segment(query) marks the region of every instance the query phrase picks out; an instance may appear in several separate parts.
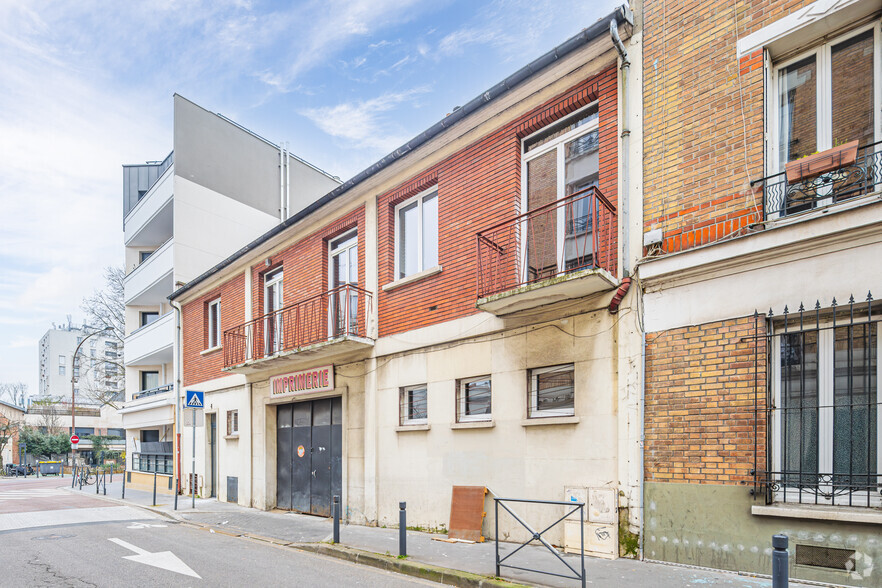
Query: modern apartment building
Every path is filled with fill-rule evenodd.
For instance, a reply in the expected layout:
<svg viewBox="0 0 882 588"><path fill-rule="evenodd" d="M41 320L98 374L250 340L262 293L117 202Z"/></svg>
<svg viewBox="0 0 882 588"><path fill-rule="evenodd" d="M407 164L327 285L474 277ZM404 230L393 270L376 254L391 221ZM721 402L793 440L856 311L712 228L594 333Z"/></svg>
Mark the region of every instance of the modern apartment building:
<svg viewBox="0 0 882 588"><path fill-rule="evenodd" d="M770 573L772 534L785 533L790 537L791 577L838 585L882 586L880 523L882 477L879 331L882 243L882 2L861 0L692 2L645 1L644 42L644 240L647 258L638 266L644 295L646 342L645 495L646 515L643 553L647 559L749 572Z"/></svg>
<svg viewBox="0 0 882 588"><path fill-rule="evenodd" d="M37 399L71 402L71 383L74 379L73 392L77 403L96 407L124 392L118 388L119 374L122 370L122 357L115 338L102 333L91 337L79 350L78 356L74 357L74 352L83 340L95 330L85 325L79 326L72 325L68 316L67 323L55 325L44 334L39 343L39 388Z"/></svg>
<svg viewBox="0 0 882 588"><path fill-rule="evenodd" d="M404 145L177 290L170 299L182 305L182 388L205 391L205 410L197 413L196 479L185 485L206 496L263 509L280 508L328 516L333 495L341 496L344 518L357 524L396 524L399 501L407 501L409 524L433 528L448 526L453 485L482 486L499 495L539 499L592 498L584 522L589 551L611 557L619 555L619 537L640 529L640 337L636 288L630 290L630 273L641 252L641 129L639 123L641 51L639 17L623 6L463 106ZM560 516L556 510L528 504L518 511L541 528ZM578 543L580 520L550 533L552 543ZM511 538L525 535L509 517L499 521L499 532ZM190 427L184 429L184 476L190 474ZM491 503L488 498L483 536L494 536Z"/></svg>
<svg viewBox="0 0 882 588"><path fill-rule="evenodd" d="M176 320L167 296L250 241L339 184L338 180L223 116L208 111L175 94L174 107L173 150L163 161L123 166L123 224L127 274L125 279L126 333L125 345L126 403L121 411L127 434L127 457L133 485L138 483L138 472L160 472L169 478L165 490L170 492L174 461L176 413L174 387L176 369L174 352Z"/></svg>

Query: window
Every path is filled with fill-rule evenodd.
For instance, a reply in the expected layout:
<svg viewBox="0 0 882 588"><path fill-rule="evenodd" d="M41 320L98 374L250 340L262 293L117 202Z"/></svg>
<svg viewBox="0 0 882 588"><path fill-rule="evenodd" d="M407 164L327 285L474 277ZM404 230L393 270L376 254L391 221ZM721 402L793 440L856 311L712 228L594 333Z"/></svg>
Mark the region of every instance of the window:
<svg viewBox="0 0 882 588"><path fill-rule="evenodd" d="M93 358L97 357L96 356L96 349L92 348L94 349L90 349L90 356Z"/></svg>
<svg viewBox="0 0 882 588"><path fill-rule="evenodd" d="M141 386L140 391L150 390L159 387L159 371L140 371L140 382Z"/></svg>
<svg viewBox="0 0 882 588"><path fill-rule="evenodd" d="M78 367L74 367L73 370L73 375L75 378L79 378L80 376L80 371Z"/></svg>
<svg viewBox="0 0 882 588"><path fill-rule="evenodd" d="M59 364L61 365L65 365L66 363L66 359L64 355L59 355Z"/></svg>
<svg viewBox="0 0 882 588"><path fill-rule="evenodd" d="M529 411L529 418L574 415L574 368L573 364L530 370Z"/></svg>
<svg viewBox="0 0 882 588"><path fill-rule="evenodd" d="M525 222L521 229L524 242L523 279L529 281L553 277L559 273L592 265L594 261L593 219L600 211L594 210L595 198L591 188L599 185L599 124L598 105L594 103L522 140L522 173L523 183L522 210L531 211L547 207ZM549 206L572 196L567 204L553 207Z"/></svg>
<svg viewBox="0 0 882 588"><path fill-rule="evenodd" d="M438 194L437 187L433 187L400 204L395 207L395 279L400 279L434 267L438 265Z"/></svg>
<svg viewBox="0 0 882 588"><path fill-rule="evenodd" d="M874 112L879 108L880 100L874 93L875 77L881 66L877 63L878 25L861 28L776 65L774 74L777 135L774 145L777 168L773 171L782 171L787 162L856 140L864 147L881 139Z"/></svg>
<svg viewBox="0 0 882 588"><path fill-rule="evenodd" d="M265 339L265 355L272 355L282 351L284 331L283 314L279 312L283 307L283 287L284 275L282 267L267 273L264 277L264 307L265 317L264 321Z"/></svg>
<svg viewBox="0 0 882 588"><path fill-rule="evenodd" d="M94 339L93 338L90 342L90 346L91 348L95 348L97 344L97 341Z"/></svg>
<svg viewBox="0 0 882 588"><path fill-rule="evenodd" d="M141 311L140 314L140 326L142 327L147 325L159 319L159 313L154 311Z"/></svg>
<svg viewBox="0 0 882 588"><path fill-rule="evenodd" d="M880 426L878 389L880 356L878 322L839 325L819 323L816 328L777 334L773 339L774 378L773 383L774 404L771 412L773 480L776 486L775 498L779 500L846 505L880 505L877 476L882 469L879 450Z"/></svg>
<svg viewBox="0 0 882 588"><path fill-rule="evenodd" d="M424 383L423 385L413 386L402 388L400 392L400 425L408 425L423 424L427 423L427 387Z"/></svg>
<svg viewBox="0 0 882 588"><path fill-rule="evenodd" d="M83 342L83 338L82 336L78 336L76 339L77 346L78 345Z"/></svg>
<svg viewBox="0 0 882 588"><path fill-rule="evenodd" d="M152 255L153 251L142 251L140 252L139 253L139 263L143 263L145 261Z"/></svg>
<svg viewBox="0 0 882 588"><path fill-rule="evenodd" d="M117 348L117 343L114 341L109 340L105 340L105 346L109 348L113 348L113 349Z"/></svg>
<svg viewBox="0 0 882 588"><path fill-rule="evenodd" d="M490 376L461 380L458 387L456 412L457 422L486 421L491 419L491 381Z"/></svg>
<svg viewBox="0 0 882 588"><path fill-rule="evenodd" d="M159 430L140 430L140 442L159 442Z"/></svg>
<svg viewBox="0 0 882 588"><path fill-rule="evenodd" d="M219 299L208 303L207 322L208 331L207 336L207 348L212 349L221 346L221 304Z"/></svg>
<svg viewBox="0 0 882 588"><path fill-rule="evenodd" d="M125 439L125 429L119 428L108 428L106 434L107 436L118 437L121 439Z"/></svg>
<svg viewBox="0 0 882 588"><path fill-rule="evenodd" d="M238 421L238 410L228 410L227 413L227 436L237 436L239 432Z"/></svg>
<svg viewBox="0 0 882 588"><path fill-rule="evenodd" d="M59 365L58 370L59 375L64 376L65 374L65 369L66 371L65 365Z"/></svg>

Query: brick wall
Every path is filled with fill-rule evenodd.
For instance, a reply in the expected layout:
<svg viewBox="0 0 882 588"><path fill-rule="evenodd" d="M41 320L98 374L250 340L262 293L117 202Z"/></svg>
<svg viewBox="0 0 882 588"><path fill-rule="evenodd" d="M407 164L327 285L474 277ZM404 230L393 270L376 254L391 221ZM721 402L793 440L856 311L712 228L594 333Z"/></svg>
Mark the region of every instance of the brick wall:
<svg viewBox="0 0 882 588"><path fill-rule="evenodd" d="M645 480L651 482L732 484L753 480L750 472L754 467L754 451L758 451L759 459L764 461L765 449L764 420L760 409L759 420L755 418L755 397L761 410L765 405L765 342L756 347L754 340L756 329L753 316L646 334L645 451ZM765 323L760 319L759 332L765 334Z"/></svg>
<svg viewBox="0 0 882 588"><path fill-rule="evenodd" d="M736 41L808 4L812 0L744 0L731 3L716 3L693 0L672 3L667 0L646 0L644 39L644 230L663 229L663 251L668 253L715 241L741 232L762 218L762 188L751 188L748 181L763 178L763 69L761 50L737 59Z"/></svg>
<svg viewBox="0 0 882 588"><path fill-rule="evenodd" d="M208 348L208 314L207 310L208 302L221 299L221 332L245 321L245 276L241 272L230 280L203 296L182 306L182 333L183 339L182 362L183 382L185 386L219 377L225 374L220 370L223 366L223 349L203 355L201 352Z"/></svg>
<svg viewBox="0 0 882 588"><path fill-rule="evenodd" d="M613 66L491 133L378 198L379 280L381 290L378 294L380 337L435 324L476 313L477 290L476 235L479 231L516 216L520 212L521 190L521 138L594 101L599 100L600 179L599 188L613 203L617 203L617 72ZM434 185L438 185L439 227L439 264L444 268L441 273L386 292L381 287L394 281L394 209L395 205Z"/></svg>
<svg viewBox="0 0 882 588"><path fill-rule="evenodd" d="M283 305L288 306L327 291L329 282L328 263L328 241L356 228L358 235L364 235L365 210L361 207L356 210L322 227L283 250L271 256L271 265L267 266L260 260L253 260L252 275L252 317L257 318L264 314L263 278L265 274L279 268L284 268ZM183 372L184 386L223 376L224 351L220 350L204 355L199 353L207 348L208 315L207 304L221 297L221 328L222 332L245 322L245 277L241 273L218 288L183 306L183 330L184 342ZM364 260L363 247L360 241L358 255L358 277L360 286L364 286Z"/></svg>

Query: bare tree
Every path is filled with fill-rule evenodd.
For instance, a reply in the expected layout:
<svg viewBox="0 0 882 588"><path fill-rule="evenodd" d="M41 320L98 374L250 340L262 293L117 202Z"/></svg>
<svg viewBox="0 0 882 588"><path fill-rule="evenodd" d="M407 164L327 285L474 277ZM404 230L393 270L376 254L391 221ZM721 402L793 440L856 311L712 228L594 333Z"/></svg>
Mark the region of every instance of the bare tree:
<svg viewBox="0 0 882 588"><path fill-rule="evenodd" d="M105 334L116 344L104 350L100 357L95 358L79 356L74 358L74 367L80 369L80 374L89 373L90 377L82 393L102 406L106 404L116 408L123 396L125 373L123 361L125 326L124 282L125 274L124 267L105 267L104 276L105 282L104 287L83 300L80 308L86 313L86 322L95 330L110 328Z"/></svg>
<svg viewBox="0 0 882 588"><path fill-rule="evenodd" d="M25 397L27 396L27 384L20 382L8 383L4 382L0 384L0 401L4 401L14 405L23 406Z"/></svg>
<svg viewBox="0 0 882 588"><path fill-rule="evenodd" d="M16 419L11 416L11 412L5 410L4 406L0 406L0 470L3 466L3 452L7 445L14 442L23 423L20 419Z"/></svg>
<svg viewBox="0 0 882 588"><path fill-rule="evenodd" d="M39 427L49 434L55 434L66 431L61 426L61 417L70 415L70 410L69 406L63 407L63 400L50 397L46 398L39 397L32 400L27 412L40 415Z"/></svg>

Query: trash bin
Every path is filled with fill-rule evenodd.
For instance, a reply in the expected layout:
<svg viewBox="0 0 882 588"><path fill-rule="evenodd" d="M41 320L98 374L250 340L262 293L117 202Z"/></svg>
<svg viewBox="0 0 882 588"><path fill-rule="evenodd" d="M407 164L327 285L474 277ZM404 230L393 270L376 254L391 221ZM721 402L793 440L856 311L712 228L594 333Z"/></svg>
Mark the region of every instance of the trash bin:
<svg viewBox="0 0 882 588"><path fill-rule="evenodd" d="M62 465L60 461L39 461L39 471L41 475L53 474L57 475L61 473L61 465Z"/></svg>

